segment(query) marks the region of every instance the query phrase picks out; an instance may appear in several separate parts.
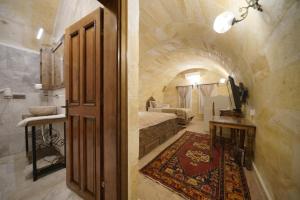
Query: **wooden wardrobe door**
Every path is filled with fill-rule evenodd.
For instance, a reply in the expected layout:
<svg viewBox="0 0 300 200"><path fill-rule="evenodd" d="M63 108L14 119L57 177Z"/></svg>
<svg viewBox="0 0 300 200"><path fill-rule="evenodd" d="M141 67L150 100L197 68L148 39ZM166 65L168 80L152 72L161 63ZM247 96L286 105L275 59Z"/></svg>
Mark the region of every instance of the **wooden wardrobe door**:
<svg viewBox="0 0 300 200"><path fill-rule="evenodd" d="M103 194L101 186L103 179L103 143L102 111L103 97L103 38L103 8L100 8L95 11L71 26L66 30L65 37L65 74L67 113L68 122L67 127L67 186L85 199L102 199Z"/></svg>

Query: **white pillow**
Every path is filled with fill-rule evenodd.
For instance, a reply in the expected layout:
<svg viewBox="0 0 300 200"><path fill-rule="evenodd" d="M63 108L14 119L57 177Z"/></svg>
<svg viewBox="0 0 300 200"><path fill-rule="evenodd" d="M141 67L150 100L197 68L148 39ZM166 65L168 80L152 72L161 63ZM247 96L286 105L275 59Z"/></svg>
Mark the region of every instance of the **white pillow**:
<svg viewBox="0 0 300 200"><path fill-rule="evenodd" d="M150 108L169 108L170 107L169 104L164 104L157 101L150 101Z"/></svg>
<svg viewBox="0 0 300 200"><path fill-rule="evenodd" d="M156 108L157 106L157 101L150 101L150 108Z"/></svg>

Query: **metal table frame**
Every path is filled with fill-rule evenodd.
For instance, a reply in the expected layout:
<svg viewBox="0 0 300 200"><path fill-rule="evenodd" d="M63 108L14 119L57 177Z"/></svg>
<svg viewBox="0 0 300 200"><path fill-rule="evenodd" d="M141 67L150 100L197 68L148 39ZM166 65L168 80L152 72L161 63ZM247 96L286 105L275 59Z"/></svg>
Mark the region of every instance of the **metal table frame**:
<svg viewBox="0 0 300 200"><path fill-rule="evenodd" d="M66 167L66 123L64 120L64 163L58 163L52 164L46 167L41 168L43 169L38 169L37 166L37 158L36 139L36 126L34 125L31 126L32 138L32 163L33 169L32 173L33 177L33 181L35 181L39 178L38 177L58 170ZM25 125L25 136L26 150L27 155L29 151L28 138L28 130L30 126L31 125L27 125L26 127ZM51 137L52 135L52 123L48 123L49 125L49 133ZM52 136L51 139L50 145L52 146Z"/></svg>
<svg viewBox="0 0 300 200"><path fill-rule="evenodd" d="M252 163L254 156L254 143L256 132L256 127L252 123L247 120L243 118L228 117L224 117L214 116L209 122L211 140L210 143L210 159L212 162L213 156L213 150L215 146L216 135L216 131L217 127L234 129L238 131L240 139L240 148L244 148L245 137L246 139L247 137L247 148L245 151L245 164L247 169L250 170L252 169Z"/></svg>

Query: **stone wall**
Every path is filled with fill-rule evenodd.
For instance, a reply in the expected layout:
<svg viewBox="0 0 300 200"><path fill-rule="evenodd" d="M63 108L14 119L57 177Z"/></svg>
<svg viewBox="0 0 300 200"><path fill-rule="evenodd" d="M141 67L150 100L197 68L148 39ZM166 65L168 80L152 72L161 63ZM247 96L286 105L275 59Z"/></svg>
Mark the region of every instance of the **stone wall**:
<svg viewBox="0 0 300 200"><path fill-rule="evenodd" d="M32 49L38 51L42 44L49 44L51 41L51 35L53 30L53 26L58 4L59 0L25 0L27 1L19 0L1 0L0 7L0 42L20 47ZM41 39L37 41L36 36L39 28L44 28L44 33Z"/></svg>
<svg viewBox="0 0 300 200"><path fill-rule="evenodd" d="M139 116L138 118L139 105L139 47L139 18L136 16L139 16L139 0L129 0L127 6L128 10L127 39L127 51L128 83L128 199L137 199L137 185L138 167L139 141Z"/></svg>
<svg viewBox="0 0 300 200"><path fill-rule="evenodd" d="M59 3L58 10L56 15L55 22L53 29L52 37L54 41L57 41L63 36L65 29L71 25L96 9L102 5L96 0L60 0Z"/></svg>
<svg viewBox="0 0 300 200"><path fill-rule="evenodd" d="M34 84L40 82L40 59L39 52L35 52L30 50L18 49L0 44L0 89L5 88L11 88L13 93L23 93L26 95L26 99L3 99L3 94L0 94L0 157L14 154L25 150L24 128L15 127L21 119L21 114L28 114L28 107L44 104L47 104L47 99L41 92L34 90Z"/></svg>
<svg viewBox="0 0 300 200"><path fill-rule="evenodd" d="M236 0L228 1L179 1L165 0L141 0L140 16L140 85L141 103L150 95L146 93L160 93L166 84L179 72L196 65L208 66L208 62L202 62L205 58L218 63L229 74L234 76L235 80L243 82L249 89L249 100L248 109L255 109L256 113L253 120L257 127L255 154L255 159L254 163L261 181L267 194L270 199L300 199L300 161L299 157L300 151L300 101L300 95L299 91L300 85L300 45L299 41L300 29L300 4L299 0L267 1L261 1L264 11L261 13L254 10L249 11L247 19L233 26L231 30L224 34L218 34L213 31L212 25L216 16L226 10L233 11L235 15L239 17L238 8L244 6L245 2ZM212 62L209 67L213 68Z"/></svg>

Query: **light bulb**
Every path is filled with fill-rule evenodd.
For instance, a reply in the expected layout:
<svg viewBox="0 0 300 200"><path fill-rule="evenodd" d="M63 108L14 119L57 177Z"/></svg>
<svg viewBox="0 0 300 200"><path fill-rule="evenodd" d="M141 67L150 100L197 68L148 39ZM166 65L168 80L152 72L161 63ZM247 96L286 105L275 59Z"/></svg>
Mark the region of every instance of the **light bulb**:
<svg viewBox="0 0 300 200"><path fill-rule="evenodd" d="M40 40L43 34L44 30L43 28L40 28L38 31L36 38L39 40Z"/></svg>
<svg viewBox="0 0 300 200"><path fill-rule="evenodd" d="M227 81L226 80L225 78L221 78L219 81L219 83L223 84Z"/></svg>
<svg viewBox="0 0 300 200"><path fill-rule="evenodd" d="M213 29L218 33L224 33L226 32L232 27L234 18L235 18L233 13L228 11L226 11L217 16L214 22Z"/></svg>

